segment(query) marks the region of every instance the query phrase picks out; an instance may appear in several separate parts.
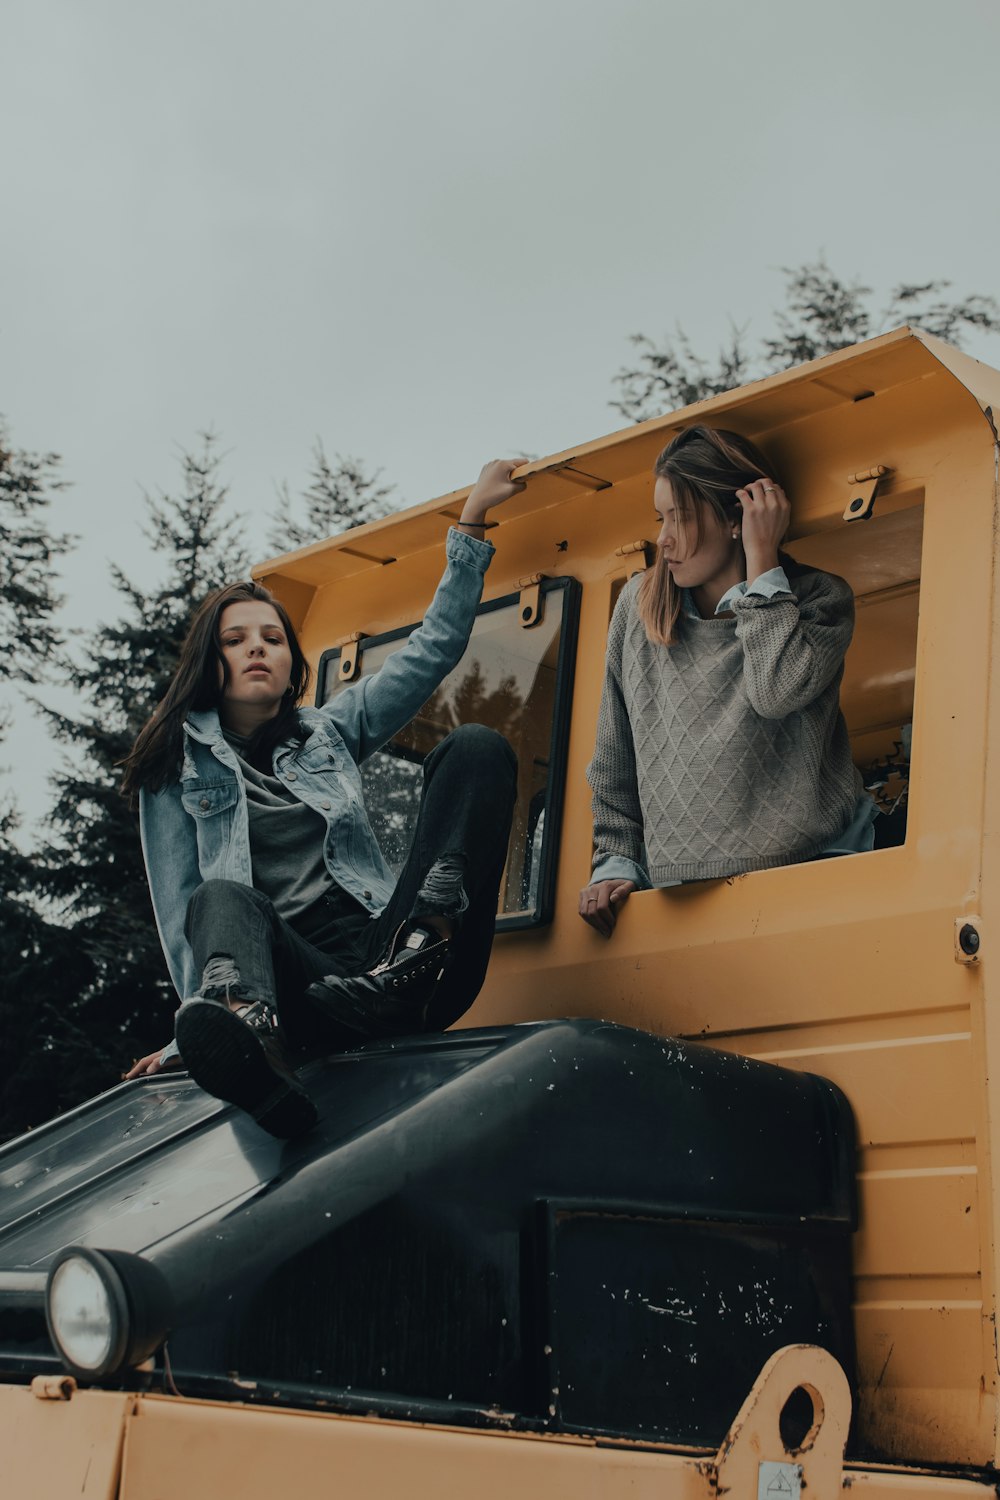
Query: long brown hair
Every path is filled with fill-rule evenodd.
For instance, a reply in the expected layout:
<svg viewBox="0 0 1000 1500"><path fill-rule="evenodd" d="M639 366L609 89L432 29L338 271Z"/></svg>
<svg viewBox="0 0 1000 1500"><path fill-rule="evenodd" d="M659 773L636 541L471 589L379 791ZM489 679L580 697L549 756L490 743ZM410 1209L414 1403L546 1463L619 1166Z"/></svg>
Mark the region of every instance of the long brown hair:
<svg viewBox="0 0 1000 1500"><path fill-rule="evenodd" d="M764 476L775 477L761 452L750 440L735 432L696 425L684 430L661 452L654 466L654 476L669 479L677 513L686 540L701 544L706 511L711 512L719 522L729 526L740 522L741 512L735 491ZM658 548L656 562L644 574L635 597L637 610L649 640L669 647L674 641L682 603L682 590L673 580L662 549Z"/></svg>
<svg viewBox="0 0 1000 1500"><path fill-rule="evenodd" d="M293 658L289 686L278 714L255 735L254 751L269 750L284 738L301 736L296 708L308 685L309 669L290 619L283 605L265 587L252 581L242 581L219 588L208 595L196 611L183 644L178 665L165 696L140 731L129 754L121 763L125 769L120 792L133 803L140 788L158 791L179 774L182 759L183 723L191 712L219 706L230 673L219 643L219 620L229 604L255 601L269 604L279 617Z"/></svg>

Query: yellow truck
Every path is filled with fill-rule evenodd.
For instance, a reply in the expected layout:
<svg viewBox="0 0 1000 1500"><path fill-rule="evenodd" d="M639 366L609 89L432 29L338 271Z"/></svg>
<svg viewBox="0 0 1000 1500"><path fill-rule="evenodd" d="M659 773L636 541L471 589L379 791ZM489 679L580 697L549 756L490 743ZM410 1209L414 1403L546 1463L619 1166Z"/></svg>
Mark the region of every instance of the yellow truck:
<svg viewBox="0 0 1000 1500"><path fill-rule="evenodd" d="M1000 685L996 681L999 374L938 340L907 328L526 466L527 490L501 510L484 603L465 659L404 733L366 766L366 801L390 863L406 848L421 758L457 722L486 722L504 731L519 754L518 801L487 984L461 1030L375 1045L309 1065L325 1123L313 1142L276 1143L180 1076L131 1082L0 1151L0 1469L5 1497L269 1497L278 1492L436 1497L454 1491L551 1497L789 1500L854 1488L889 1497L988 1497L997 1481L996 1213L998 1006L989 978L1000 909ZM883 812L874 852L634 895L607 943L576 914L593 847L585 769L593 747L608 624L620 587L652 559L652 461L673 435L696 420L739 430L764 447L793 500L789 553L849 580L858 608L841 697L857 765ZM324 702L399 646L429 600L464 490L274 560L255 571L289 608ZM59 1275L93 1311L92 1364L60 1359Z"/></svg>

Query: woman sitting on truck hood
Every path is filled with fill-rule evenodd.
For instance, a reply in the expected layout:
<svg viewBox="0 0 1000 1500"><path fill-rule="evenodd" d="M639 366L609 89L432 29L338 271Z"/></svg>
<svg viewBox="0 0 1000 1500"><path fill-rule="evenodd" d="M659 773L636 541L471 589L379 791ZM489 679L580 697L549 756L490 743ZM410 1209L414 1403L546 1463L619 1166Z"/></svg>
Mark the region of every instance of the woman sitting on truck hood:
<svg viewBox="0 0 1000 1500"><path fill-rule="evenodd" d="M788 525L790 504L759 449L738 433L694 425L672 441L655 462L654 504L660 528L654 567L624 586L612 617L595 753L587 774L592 788L596 847L591 882L580 895L580 916L609 938L622 905L633 891L781 866L829 854L871 849L874 806L854 766L838 697L844 659L854 628L854 595L844 579L796 564L778 549Z"/></svg>
<svg viewBox="0 0 1000 1500"><path fill-rule="evenodd" d="M424 760L424 787L413 845L397 882L386 865L365 813L358 767L416 714L465 652L493 548L485 539L487 512L525 487L510 478L515 462L486 464L446 542L447 568L421 625L378 672L348 685L324 708L299 707L309 672L287 613L262 585L240 582L210 594L195 617L169 689L125 761L124 794L138 797L143 851L157 925L180 1004L173 1043L134 1064L129 1078L181 1061L205 1090L248 1111L274 1136L294 1136L314 1124L316 1111L293 1071L294 1048L446 1027L470 1007L485 977L515 795L516 760L505 739L481 725L462 726Z"/></svg>

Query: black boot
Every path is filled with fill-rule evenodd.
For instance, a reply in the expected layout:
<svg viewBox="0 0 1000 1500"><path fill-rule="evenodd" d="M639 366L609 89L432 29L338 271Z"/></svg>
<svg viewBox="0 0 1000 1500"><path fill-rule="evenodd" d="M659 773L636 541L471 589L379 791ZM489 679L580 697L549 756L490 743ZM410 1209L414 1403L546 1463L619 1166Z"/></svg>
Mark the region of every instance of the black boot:
<svg viewBox="0 0 1000 1500"><path fill-rule="evenodd" d="M287 1059L284 1041L274 1010L262 1002L249 1005L237 1013L215 1000L196 998L185 1002L177 1013L175 1028L179 1051L190 1073L206 1092L246 1110L270 1135L291 1139L312 1127L318 1119L315 1106L297 1081Z"/></svg>
<svg viewBox="0 0 1000 1500"><path fill-rule="evenodd" d="M399 927L385 956L371 971L358 976L342 977L329 975L309 987L306 996L323 1019L360 1036L372 1038L420 1033L425 1030L428 1006L449 959L451 943L432 929L410 921Z"/></svg>

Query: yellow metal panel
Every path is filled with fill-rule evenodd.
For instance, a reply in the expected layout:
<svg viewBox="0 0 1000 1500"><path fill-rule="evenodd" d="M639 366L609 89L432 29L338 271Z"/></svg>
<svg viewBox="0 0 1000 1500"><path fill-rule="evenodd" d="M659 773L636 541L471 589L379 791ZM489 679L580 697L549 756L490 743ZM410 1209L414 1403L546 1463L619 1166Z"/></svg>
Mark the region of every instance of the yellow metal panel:
<svg viewBox="0 0 1000 1500"><path fill-rule="evenodd" d="M980 1357L982 1308L979 1299L980 1233L975 1168L963 1164L965 1145L975 1137L975 1070L967 1031L787 1050L772 1046L753 1055L830 1076L859 1105L859 1140L873 1148L863 1152L860 1175L861 1227L856 1246L856 1325L862 1352L858 1375L858 1426L871 1443L896 1457L929 1458L939 1449L942 1412L949 1411L949 1428L975 1434L987 1413L968 1376ZM935 1366L940 1383L931 1388L899 1389L894 1380L904 1349L909 1351L915 1368ZM936 1148L927 1142L928 1120L935 1122ZM866 1022L866 1030L880 1030L886 1018Z"/></svg>
<svg viewBox="0 0 1000 1500"><path fill-rule="evenodd" d="M555 1439L430 1428L379 1421L144 1398L129 1424L119 1500L219 1500L220 1496L237 1495L243 1500L273 1500L277 1494L336 1495L346 1500L397 1500L400 1493L418 1500L441 1500L441 1495L472 1494L482 1500L592 1500L715 1500L712 1458L594 1443L581 1439ZM871 1470L848 1464L843 1472L843 1495L861 1490L873 1500L993 1500L994 1487L968 1479L896 1469ZM731 1494L731 1500L757 1500L756 1490ZM62 1500L55 1492L45 1500Z"/></svg>
<svg viewBox="0 0 1000 1500"><path fill-rule="evenodd" d="M230 1494L244 1500L270 1500L289 1493L369 1500L395 1500L400 1494L433 1500L449 1494L475 1493L479 1500L507 1500L511 1492L526 1500L710 1500L715 1496L710 1457L569 1439L437 1429L408 1424L95 1391L78 1391L69 1402L38 1402L25 1387L0 1387L0 1444L4 1500L217 1500ZM992 1485L899 1469L871 1470L848 1464L843 1475L843 1492L861 1490L876 1500L992 1500ZM754 1494L733 1496L731 1500L757 1500Z"/></svg>
<svg viewBox="0 0 1000 1500"><path fill-rule="evenodd" d="M997 451L995 447L990 499L992 538L990 550L993 568L989 592L991 620L987 635L988 669L972 685L981 690L988 686L986 752L976 757L983 787L981 889L971 888L968 910L977 911L984 918L986 939L981 976L984 1003L974 1009L972 1028L974 1045L981 1062L983 1084L977 1097L979 1120L979 1163L983 1226L983 1301L987 1316L985 1330L990 1359L983 1400L995 1400L997 1384L996 1320L997 1248L1000 1243L1000 1111L995 1093L1000 1073L1000 973L993 947L1000 932L1000 723L1000 590L996 551L1000 525L1000 496L997 484ZM979 383L978 395L981 400L990 389L994 400L1000 397L1000 376L987 371L992 378L988 387ZM1000 1440L995 1421L991 1461L1000 1462ZM958 657L955 670L965 676L965 663Z"/></svg>
<svg viewBox="0 0 1000 1500"><path fill-rule="evenodd" d="M600 1448L581 1440L568 1442L409 1426L380 1421L268 1411L146 1399L128 1429L120 1500L217 1500L230 1494L242 1500L271 1500L291 1493L306 1496L336 1495L346 1500L438 1500L450 1495L475 1495L477 1500L554 1500L662 1500L665 1483L671 1500L712 1500L708 1479L696 1463L623 1448Z"/></svg>
<svg viewBox="0 0 1000 1500"><path fill-rule="evenodd" d="M792 867L631 897L610 943L582 924L563 887L558 894L562 923L547 933L505 936L498 941L491 975L467 1022L480 1025L515 1019L511 1002L516 1000L518 1020L566 1014L596 1014L657 1032L712 1038L748 1036L738 1050L753 1050L752 1032L816 1021L856 1021L874 1006L880 1014L938 1011L944 998L962 999L978 993L981 976L954 963L954 915L963 908L964 883L947 888L945 860L941 859L939 883L914 880L914 863L901 848L798 868ZM954 853L972 865L977 854L973 839L966 850L954 835Z"/></svg>
<svg viewBox="0 0 1000 1500"><path fill-rule="evenodd" d="M1000 372L938 338L921 332L919 338L925 347L974 397L994 423L1000 407Z"/></svg>
<svg viewBox="0 0 1000 1500"><path fill-rule="evenodd" d="M969 1380L981 1360L983 1321L979 1303L934 1307L898 1303L857 1305L856 1324L859 1346L859 1389L856 1401L856 1426L879 1455L897 1461L939 1463L942 1450L948 1451L954 1464L981 1464L983 1447L991 1443L993 1430L992 1402L980 1382Z"/></svg>
<svg viewBox="0 0 1000 1500"><path fill-rule="evenodd" d="M125 1422L135 1398L127 1394L108 1392L77 1392L70 1401L38 1400L27 1387L0 1386L0 1495L9 1500L116 1500Z"/></svg>
<svg viewBox="0 0 1000 1500"><path fill-rule="evenodd" d="M862 1470L849 1468L845 1470L843 1484L845 1493L849 1492L853 1500L899 1500L985 1500L985 1495L993 1493L993 1486L970 1479L938 1475L929 1475L899 1470Z"/></svg>
<svg viewBox="0 0 1000 1500"><path fill-rule="evenodd" d="M965 1032L884 1038L805 1048L753 1048L753 1055L759 1059L814 1072L834 1080L850 1099L860 1101L855 1110L859 1143L867 1146L927 1141L927 1118L933 1118L937 1141L966 1141L975 1137L973 1102L975 1079L969 1032ZM869 1023L872 1030L881 1030L882 1017Z"/></svg>
<svg viewBox="0 0 1000 1500"><path fill-rule="evenodd" d="M855 1250L855 1267L857 1276L894 1274L902 1277L917 1275L967 1276L979 1273L979 1224L976 1171L955 1167L859 1172L862 1232Z"/></svg>

